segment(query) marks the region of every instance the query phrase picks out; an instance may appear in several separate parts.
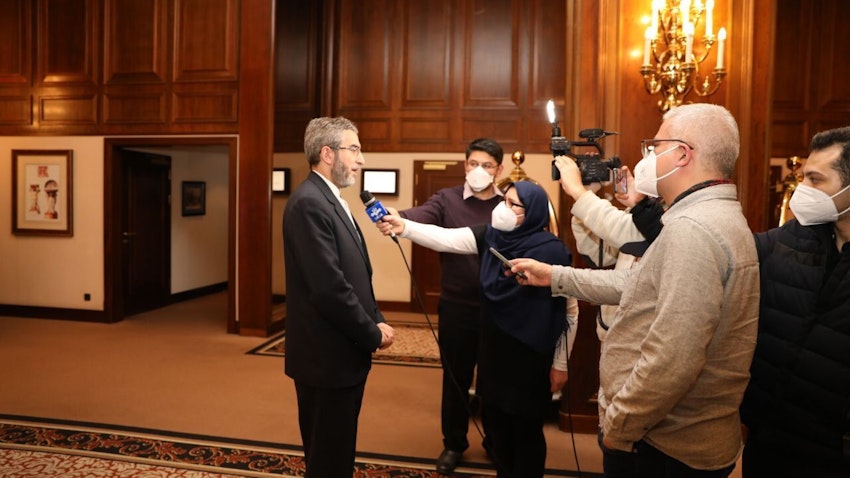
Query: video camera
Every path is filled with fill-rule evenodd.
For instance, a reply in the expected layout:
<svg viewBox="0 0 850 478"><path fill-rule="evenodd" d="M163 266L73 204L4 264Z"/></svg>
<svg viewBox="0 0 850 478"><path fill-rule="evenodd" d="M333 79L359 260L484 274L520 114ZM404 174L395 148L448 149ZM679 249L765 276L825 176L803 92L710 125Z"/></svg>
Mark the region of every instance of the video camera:
<svg viewBox="0 0 850 478"><path fill-rule="evenodd" d="M617 134L616 132L608 132L597 128L580 130L579 135L584 141L569 141L562 135L554 114L554 103L550 100L547 104L547 109L549 120L553 127L550 145L550 149L554 157L562 155L569 156L575 160L581 171L582 183L586 185L596 182L605 182L611 180L611 171L619 169L622 164L620 158L616 156L609 159L604 159L604 151L598 140L610 135ZM553 180L560 180L560 172L552 160L551 175ZM595 151L587 150L594 147Z"/></svg>

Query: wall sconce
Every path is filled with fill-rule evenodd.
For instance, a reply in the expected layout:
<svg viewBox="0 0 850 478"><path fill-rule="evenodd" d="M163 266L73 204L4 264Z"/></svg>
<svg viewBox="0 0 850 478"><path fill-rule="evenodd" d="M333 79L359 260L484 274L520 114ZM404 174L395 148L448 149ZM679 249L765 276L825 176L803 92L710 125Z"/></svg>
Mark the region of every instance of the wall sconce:
<svg viewBox="0 0 850 478"><path fill-rule="evenodd" d="M682 104L684 98L692 89L698 96L705 97L716 92L726 74L724 63L724 49L726 38L726 28L721 28L715 37L713 30L713 16L714 0L661 0L652 0L651 24L645 32L643 63L640 70L648 93L661 95L658 106L662 113ZM710 74L700 75L699 67L708 57L715 43L717 43L717 56L716 65ZM704 18L703 38L695 38L696 28ZM694 46L695 41L702 44L702 48L695 51Z"/></svg>

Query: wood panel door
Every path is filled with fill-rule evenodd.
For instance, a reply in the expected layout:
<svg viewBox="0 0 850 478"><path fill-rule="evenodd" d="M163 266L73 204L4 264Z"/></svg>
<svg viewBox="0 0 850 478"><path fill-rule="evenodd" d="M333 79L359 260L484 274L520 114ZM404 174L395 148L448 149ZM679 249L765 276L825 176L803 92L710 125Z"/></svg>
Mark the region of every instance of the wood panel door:
<svg viewBox="0 0 850 478"><path fill-rule="evenodd" d="M420 303L417 299L417 294L421 294L427 313L436 315L441 288L441 273L439 253L414 244L412 251L412 272L414 279L411 292L411 311L420 312ZM440 189L456 186L462 182L465 174L464 161L439 161L417 160L414 164L414 207L422 204Z"/></svg>
<svg viewBox="0 0 850 478"><path fill-rule="evenodd" d="M170 280L171 276L170 201L170 178L171 160L170 156L130 151L123 151L124 169L122 203L122 224L124 316L158 308L168 304L171 293Z"/></svg>

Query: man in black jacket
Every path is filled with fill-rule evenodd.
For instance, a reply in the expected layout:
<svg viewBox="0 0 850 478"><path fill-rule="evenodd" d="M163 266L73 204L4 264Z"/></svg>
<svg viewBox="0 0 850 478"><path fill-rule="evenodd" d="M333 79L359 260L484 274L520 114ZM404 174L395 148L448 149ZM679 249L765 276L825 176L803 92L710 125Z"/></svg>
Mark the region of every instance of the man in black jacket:
<svg viewBox="0 0 850 478"><path fill-rule="evenodd" d="M358 418L373 351L392 344L393 332L378 309L371 283L372 270L364 239L345 201L340 195L340 189L354 184L359 169L364 163L356 128L348 119L340 118L313 118L305 132L305 151L312 171L288 201L284 214L283 228L287 294L286 347L285 373L295 381L300 426L306 461L306 477L327 478L350 478L353 472Z"/></svg>
<svg viewBox="0 0 850 478"><path fill-rule="evenodd" d="M850 477L850 457L848 453L850 398L850 241L850 126L822 132L814 136L803 172L804 178L793 194L790 206L796 218L777 228L755 235L761 270L761 297L759 335L751 372L751 380L741 408L742 418L749 431L743 459L743 477Z"/></svg>

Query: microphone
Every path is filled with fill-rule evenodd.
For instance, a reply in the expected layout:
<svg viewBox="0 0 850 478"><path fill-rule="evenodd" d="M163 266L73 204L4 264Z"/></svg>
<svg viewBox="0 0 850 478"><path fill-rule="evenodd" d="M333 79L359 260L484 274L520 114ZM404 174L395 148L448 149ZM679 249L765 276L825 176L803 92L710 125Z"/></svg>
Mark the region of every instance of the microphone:
<svg viewBox="0 0 850 478"><path fill-rule="evenodd" d="M372 222L376 223L381 220L384 216L388 215L388 212L379 200L372 195L372 193L367 190L363 190L360 194L360 198L366 208L366 212ZM391 231L391 236L394 241L398 242L396 234Z"/></svg>

